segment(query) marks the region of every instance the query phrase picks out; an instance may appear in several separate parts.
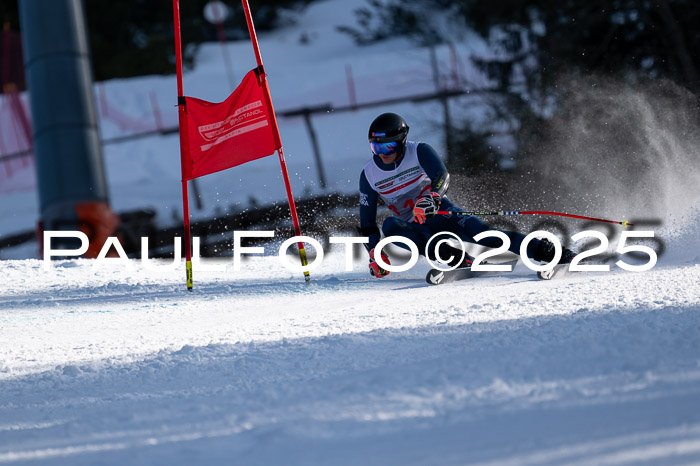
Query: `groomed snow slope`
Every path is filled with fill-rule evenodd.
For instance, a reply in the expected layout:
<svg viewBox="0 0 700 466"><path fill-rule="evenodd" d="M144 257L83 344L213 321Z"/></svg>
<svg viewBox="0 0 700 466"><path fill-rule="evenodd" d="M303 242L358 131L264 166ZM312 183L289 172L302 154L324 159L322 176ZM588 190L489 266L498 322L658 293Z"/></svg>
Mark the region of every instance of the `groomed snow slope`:
<svg viewBox="0 0 700 466"><path fill-rule="evenodd" d="M343 465L570 464L683 464L700 461L700 265L684 246L698 247L696 235L679 247L674 242L652 271L583 273L546 283L521 265L509 276L480 278L437 287L424 284L425 263L380 281L367 276L365 260L356 262L354 272L344 272L343 253L329 254L307 287L302 277L279 266L276 257L254 257L243 263L241 272L196 272L194 293L185 292L182 268L152 272L133 261L131 272L116 264L95 271L88 260L58 262L48 272L38 260L2 261L4 287L0 295L0 464L102 465L147 464Z"/></svg>

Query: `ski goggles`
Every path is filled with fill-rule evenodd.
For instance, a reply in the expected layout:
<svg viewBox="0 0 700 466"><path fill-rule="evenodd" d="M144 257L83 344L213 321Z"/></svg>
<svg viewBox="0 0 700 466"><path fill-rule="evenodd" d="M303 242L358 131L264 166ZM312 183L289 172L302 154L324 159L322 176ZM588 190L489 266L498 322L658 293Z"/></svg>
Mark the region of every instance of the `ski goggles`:
<svg viewBox="0 0 700 466"><path fill-rule="evenodd" d="M370 142L371 149L375 155L390 155L397 152L398 144L397 142L388 142L384 143L376 142Z"/></svg>

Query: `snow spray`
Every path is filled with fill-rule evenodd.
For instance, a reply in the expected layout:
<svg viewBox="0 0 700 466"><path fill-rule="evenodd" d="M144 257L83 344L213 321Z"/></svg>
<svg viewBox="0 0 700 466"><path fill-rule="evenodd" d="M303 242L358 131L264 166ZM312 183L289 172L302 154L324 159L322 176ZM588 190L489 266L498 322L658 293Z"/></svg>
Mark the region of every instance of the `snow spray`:
<svg viewBox="0 0 700 466"><path fill-rule="evenodd" d="M685 216L700 199L700 115L697 98L689 91L667 80L630 84L608 78L566 76L563 88L568 90L560 99L562 112L552 118L545 132L544 142L536 148L535 162L542 191L548 192L554 201L580 206L585 210L602 211L609 215L630 218L656 218L666 223L674 216Z"/></svg>

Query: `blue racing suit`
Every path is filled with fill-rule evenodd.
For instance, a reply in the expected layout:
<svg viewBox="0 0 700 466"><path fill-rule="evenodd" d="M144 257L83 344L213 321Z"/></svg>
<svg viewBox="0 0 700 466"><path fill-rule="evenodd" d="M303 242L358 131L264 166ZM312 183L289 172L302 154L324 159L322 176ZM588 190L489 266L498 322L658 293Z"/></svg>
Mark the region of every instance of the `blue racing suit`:
<svg viewBox="0 0 700 466"><path fill-rule="evenodd" d="M399 218L395 211L395 215L384 220L381 231L385 237L397 235L410 239L418 248L421 255L425 253L426 244L433 235L440 232L450 232L456 234L461 240L493 248L501 246L502 241L495 237L487 237L476 243L474 236L491 229L476 216L436 215L427 219L423 224ZM449 174L444 164L430 145L420 142L416 147L419 166L430 180L430 190L441 195L440 211L465 211L444 195L449 185ZM369 181L364 169L360 177L360 223L362 235L369 237L369 249L373 249L380 240L380 233L377 223L377 208L380 192ZM510 239L509 251L520 255L520 247L525 235L517 232L503 231ZM401 166L404 156L399 157L396 161L390 164L384 164L378 156L374 155L372 161L381 171L395 171ZM533 239L527 246L527 255L532 258L539 243L539 239ZM396 243L401 247L408 248L404 244Z"/></svg>

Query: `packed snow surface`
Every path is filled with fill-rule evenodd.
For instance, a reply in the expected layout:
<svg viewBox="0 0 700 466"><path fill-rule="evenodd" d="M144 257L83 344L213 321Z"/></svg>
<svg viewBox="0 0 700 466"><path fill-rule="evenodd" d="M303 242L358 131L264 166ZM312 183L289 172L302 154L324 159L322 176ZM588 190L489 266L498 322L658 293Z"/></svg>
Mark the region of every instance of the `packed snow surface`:
<svg viewBox="0 0 700 466"><path fill-rule="evenodd" d="M2 261L4 283L0 298L0 463L65 465L106 464L387 465L480 464L684 464L700 460L700 264L679 260L637 274L613 267L610 272L581 273L544 283L520 263L512 274L473 279L435 287L424 283L425 263L381 280L368 276L364 259L345 273L344 254L328 254L308 286L301 275L282 267L275 256L250 257L237 273L230 262L214 263L225 271L195 273L195 291L187 293L182 266L150 270L137 261L96 266L91 260L58 261L47 271L40 260Z"/></svg>

